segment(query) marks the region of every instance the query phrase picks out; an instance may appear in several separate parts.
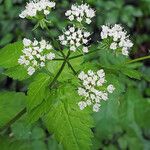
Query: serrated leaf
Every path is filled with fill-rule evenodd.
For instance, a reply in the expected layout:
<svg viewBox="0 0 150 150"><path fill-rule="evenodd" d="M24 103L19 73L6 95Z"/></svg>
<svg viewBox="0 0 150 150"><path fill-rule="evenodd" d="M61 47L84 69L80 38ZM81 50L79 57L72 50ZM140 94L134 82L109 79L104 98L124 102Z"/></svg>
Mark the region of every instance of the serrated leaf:
<svg viewBox="0 0 150 150"><path fill-rule="evenodd" d="M31 125L35 122L46 113L48 112L51 106L51 102L47 100L43 100L43 102L39 105L33 109L29 112L27 113L26 120L27 124L30 124Z"/></svg>
<svg viewBox="0 0 150 150"><path fill-rule="evenodd" d="M7 92L1 92L0 95L0 127L2 127L6 124L14 117L25 107L26 97L23 93Z"/></svg>
<svg viewBox="0 0 150 150"><path fill-rule="evenodd" d="M30 111L37 106L42 103L42 102L47 96L48 85L50 84L50 76L44 73L41 73L37 75L34 81L30 84L28 92L27 105L27 109Z"/></svg>
<svg viewBox="0 0 150 150"><path fill-rule="evenodd" d="M139 71L127 68L123 68L122 67L121 72L131 78L140 80L142 76L142 75Z"/></svg>
<svg viewBox="0 0 150 150"><path fill-rule="evenodd" d="M106 138L112 138L113 134L121 130L119 124L118 125L119 120L119 116L118 112L120 105L119 101L120 101L122 93L124 92L124 86L117 76L110 74L106 76L107 83L109 84L113 84L115 88L115 89L114 93L110 94L109 97L108 101L100 103L102 104L100 111L97 113L95 113L94 118L95 118L96 126L95 131L96 129L96 135L101 141Z"/></svg>
<svg viewBox="0 0 150 150"><path fill-rule="evenodd" d="M6 68L10 68L15 66L18 65L18 59L19 57L22 53L23 46L22 42L18 41L20 42L17 42L10 44L6 46L0 50L0 67Z"/></svg>
<svg viewBox="0 0 150 150"><path fill-rule="evenodd" d="M129 147L131 147L131 149L133 149L135 145L138 147L135 149L144 149L145 146L147 146L147 141L143 138L142 133L142 132L139 125L137 124L135 116L135 111L136 105L140 105L141 102L142 104L141 97L141 96L138 90L131 87L127 90L125 97L121 102L119 114L120 116L120 122L124 130L125 130L128 137ZM136 112L138 116L140 113ZM144 117L146 116L142 116L140 117ZM135 144L136 142L137 144Z"/></svg>
<svg viewBox="0 0 150 150"><path fill-rule="evenodd" d="M90 149L92 133L90 129L92 126L92 122L89 111L82 111L78 109L77 102L79 101L79 97L78 96L72 87L63 85L66 87L61 87L61 89L59 89L58 96L55 97L55 104L53 104L48 114L44 117L44 121L49 131L53 133L58 141L64 145L65 150L79 150L83 149L88 150Z"/></svg>
<svg viewBox="0 0 150 150"><path fill-rule="evenodd" d="M7 69L4 73L6 75L10 77L11 78L15 79L16 80L20 80L20 81L28 78L29 76L27 73L27 68L26 70L23 66L19 65L21 66L16 66L12 68Z"/></svg>

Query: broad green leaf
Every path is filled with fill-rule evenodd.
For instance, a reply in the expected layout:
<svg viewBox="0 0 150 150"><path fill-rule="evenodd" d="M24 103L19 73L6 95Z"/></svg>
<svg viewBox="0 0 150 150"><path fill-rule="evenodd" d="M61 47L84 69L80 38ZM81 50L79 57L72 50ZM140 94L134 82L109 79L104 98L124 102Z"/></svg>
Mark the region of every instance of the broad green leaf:
<svg viewBox="0 0 150 150"><path fill-rule="evenodd" d="M131 87L132 88L128 88L125 98L120 101L121 103L120 108L119 106L120 123L123 129L125 130L128 137L128 139L127 139L129 143L128 143L130 148L133 149L135 145L136 147L134 148L141 150L139 149L144 149L144 148L147 144L146 140L143 138L141 129L140 128L136 121L135 115L135 111L136 105L142 105L139 103L142 103L141 98L139 91ZM136 112L138 116L140 113ZM146 116L142 116L140 117L144 117ZM140 109L139 111L141 111ZM130 136L130 140L129 138Z"/></svg>
<svg viewBox="0 0 150 150"><path fill-rule="evenodd" d="M50 61L47 63L47 67L48 71L53 75L51 76L55 76L59 70L61 66L63 63L63 61L57 61L53 60L55 61Z"/></svg>
<svg viewBox="0 0 150 150"><path fill-rule="evenodd" d="M25 117L24 117L20 119L15 122L11 127L11 128L13 135L14 139L17 140L31 141L31 142L35 140L44 140L45 136L45 133L43 129L37 126L39 125L37 124L33 126L29 126L26 124Z"/></svg>
<svg viewBox="0 0 150 150"><path fill-rule="evenodd" d="M31 147L30 142L29 141L23 142L25 141L16 141L12 139L9 137L0 137L0 149L3 150L33 150Z"/></svg>
<svg viewBox="0 0 150 150"><path fill-rule="evenodd" d="M92 133L90 129L92 126L92 120L90 116L90 114L87 110L83 111L80 110L77 104L80 99L80 98L77 94L74 88L70 86L63 85L60 90L59 88L58 94L55 98L55 102L52 106L48 114L44 117L44 121L49 131L53 133L58 141L64 145L65 150L79 150L83 149L86 150L90 150L91 141Z"/></svg>
<svg viewBox="0 0 150 150"><path fill-rule="evenodd" d="M10 44L6 46L0 50L0 67L6 68L10 68L18 65L18 59L19 57L22 53L23 46L22 42L16 42L11 44Z"/></svg>
<svg viewBox="0 0 150 150"><path fill-rule="evenodd" d="M142 76L142 75L139 71L127 68L123 68L122 67L121 72L131 78L140 80Z"/></svg>
<svg viewBox="0 0 150 150"><path fill-rule="evenodd" d="M26 118L23 118L19 120L14 123L11 128L13 135L13 139L17 141L25 141L23 142L30 146L32 150L47 150L46 147L46 145L44 141L46 137L44 130L45 129L40 128L37 123L36 125L31 127L32 126L27 126L25 121L24 119Z"/></svg>
<svg viewBox="0 0 150 150"><path fill-rule="evenodd" d="M45 114L48 112L51 106L51 100L50 102L48 98L47 100L43 100L43 102L39 105L33 109L29 112L28 112L26 117L26 121L28 125L32 125L34 123Z"/></svg>
<svg viewBox="0 0 150 150"><path fill-rule="evenodd" d="M54 139L56 138L52 137L50 139L49 137L48 144L48 150L63 150L63 148L61 144L57 144L59 143Z"/></svg>
<svg viewBox="0 0 150 150"><path fill-rule="evenodd" d="M115 54L115 52L108 47L110 47L111 39L106 39L99 43L98 48L100 50L92 54L89 55L93 60L94 61L100 66L104 67L105 68L109 68L115 70L119 70L121 66L122 69L122 66L119 65L123 65L126 61L130 60L128 58L120 54ZM96 53L97 58L96 56L96 58L92 58L92 55L95 56L95 53Z"/></svg>
<svg viewBox="0 0 150 150"><path fill-rule="evenodd" d="M0 95L0 127L2 127L6 124L14 117L25 107L26 97L23 93L7 92L1 92Z"/></svg>
<svg viewBox="0 0 150 150"><path fill-rule="evenodd" d="M14 79L17 80L23 80L28 78L29 76L27 73L27 69L20 65L21 66L16 66L12 68L7 69L4 73L5 75L9 76L9 77Z"/></svg>
<svg viewBox="0 0 150 150"><path fill-rule="evenodd" d="M107 83L109 84L113 84L115 88L115 92L109 95L109 99L105 102L102 102L101 105L102 105L100 110L99 112L94 114L94 116L96 124L96 129L95 127L96 133L96 137L102 141L103 139L108 138L112 138L114 133L120 131L121 129L120 130L119 120L119 116L118 111L120 106L120 102L121 96L124 91L124 85L117 78L118 77L111 74L107 76L106 77Z"/></svg>
<svg viewBox="0 0 150 150"><path fill-rule="evenodd" d="M30 111L37 106L42 103L42 102L47 96L48 88L48 84L49 86L51 79L50 81L50 76L44 73L41 73L36 76L34 81L30 84L28 92L27 105L27 109Z"/></svg>

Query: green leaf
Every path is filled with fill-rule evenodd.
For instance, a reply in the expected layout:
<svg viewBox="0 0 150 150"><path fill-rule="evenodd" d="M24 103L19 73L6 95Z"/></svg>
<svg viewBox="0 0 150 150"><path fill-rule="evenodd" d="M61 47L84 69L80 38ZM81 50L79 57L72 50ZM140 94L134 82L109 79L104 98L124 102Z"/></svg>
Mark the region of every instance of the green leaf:
<svg viewBox="0 0 150 150"><path fill-rule="evenodd" d="M7 33L9 34L7 34L2 38L0 42L0 46L3 46L11 42L13 38L13 34Z"/></svg>
<svg viewBox="0 0 150 150"><path fill-rule="evenodd" d="M6 124L21 111L25 106L26 97L23 93L7 92L1 92L0 95L0 117L1 115L0 120L0 127L2 127Z"/></svg>
<svg viewBox="0 0 150 150"><path fill-rule="evenodd" d="M41 74L38 74L35 78L34 82L31 83L29 87L28 94L27 105L27 109L30 111L37 106L42 103L42 102L47 96L48 85L50 84L50 76L44 73L39 73Z"/></svg>
<svg viewBox="0 0 150 150"><path fill-rule="evenodd" d="M16 141L8 137L0 137L0 142L1 150L34 150L30 147L32 146L30 144L28 140L27 142L21 141Z"/></svg>
<svg viewBox="0 0 150 150"><path fill-rule="evenodd" d="M27 73L26 67L25 69L23 66L19 65L20 66L16 66L12 68L7 69L4 73L6 75L16 80L20 80L20 81L28 78L29 76Z"/></svg>
<svg viewBox="0 0 150 150"><path fill-rule="evenodd" d="M142 75L139 71L127 68L123 68L122 67L121 72L131 78L140 80L142 76Z"/></svg>
<svg viewBox="0 0 150 150"><path fill-rule="evenodd" d="M113 137L113 135L115 132L119 132L121 129L120 130L120 125L118 124L119 120L119 116L118 112L120 105L119 101L120 101L122 93L124 92L124 86L117 76L110 74L111 75L107 75L106 78L108 84L113 84L116 89L115 89L114 93L110 94L109 97L108 101L100 103L102 104L101 108L99 112L94 114L94 116L96 124L96 129L95 127L96 133L95 131L96 137L102 141L104 139L109 138L109 139Z"/></svg>
<svg viewBox="0 0 150 150"><path fill-rule="evenodd" d="M79 150L83 149L86 150L90 150L91 141L92 133L90 129L92 126L92 120L88 111L81 111L78 106L77 104L80 98L79 97L73 87L63 85L59 90L57 96L55 96L55 104L53 104L48 114L44 117L44 121L49 131L53 133L58 141L64 145L65 150Z"/></svg>
<svg viewBox="0 0 150 150"><path fill-rule="evenodd" d="M43 102L39 105L33 109L29 112L28 112L26 117L26 121L28 125L32 125L34 123L40 118L48 112L51 106L51 101L48 101L49 99L45 100L43 100Z"/></svg>
<svg viewBox="0 0 150 150"><path fill-rule="evenodd" d="M144 149L145 146L147 146L147 141L143 138L142 133L142 132L139 125L137 123L136 119L135 114L135 109L137 105L141 105L142 103L141 99L141 95L138 90L131 87L128 87L128 89L124 98L123 100L122 98L121 104L119 108L120 123L123 129L125 130L128 137L127 139L130 149L133 149L135 146L135 148L141 150L139 149ZM140 115L142 118L146 117L139 114L142 114L138 112L136 112L137 113L136 115ZM143 110L138 110L141 111Z"/></svg>
<svg viewBox="0 0 150 150"><path fill-rule="evenodd" d="M63 148L61 144L58 144L56 140L52 137L50 139L49 137L48 144L48 150L63 150Z"/></svg>
<svg viewBox="0 0 150 150"><path fill-rule="evenodd" d="M10 44L6 46L0 50L0 57L1 55L0 60L0 67L6 68L10 68L18 65L18 59L19 57L22 53L23 46L22 42L17 42Z"/></svg>

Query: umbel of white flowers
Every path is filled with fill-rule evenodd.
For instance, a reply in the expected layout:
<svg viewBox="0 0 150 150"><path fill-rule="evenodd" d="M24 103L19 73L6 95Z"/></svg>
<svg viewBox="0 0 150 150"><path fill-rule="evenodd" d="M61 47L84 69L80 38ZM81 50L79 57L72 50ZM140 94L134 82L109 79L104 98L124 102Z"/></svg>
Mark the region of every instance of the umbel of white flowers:
<svg viewBox="0 0 150 150"><path fill-rule="evenodd" d="M73 26L71 27L69 27L68 30L65 30L63 35L59 36L59 41L60 39L61 44L69 48L71 52L72 51L75 52L77 50L82 49L83 52L86 53L88 52L88 47L84 45L87 45L90 34L90 33L85 31L82 29L76 28Z"/></svg>
<svg viewBox="0 0 150 150"><path fill-rule="evenodd" d="M19 16L22 18L26 18L31 17L31 18L37 16L39 14L45 15L45 16L49 14L51 10L51 9L55 7L55 2L52 2L48 0L34 0L28 3L27 4L25 8L25 10L23 10Z"/></svg>
<svg viewBox="0 0 150 150"><path fill-rule="evenodd" d="M46 60L53 60L55 58L55 54L51 52L53 48L52 48L51 44L50 44L44 40L41 40L39 43L36 39L32 42L31 40L24 38L23 41L24 49L22 50L23 54L18 60L18 62L20 65L24 65L27 69L28 74L30 75L35 74L33 73L37 70L36 69L44 67L45 65Z"/></svg>
<svg viewBox="0 0 150 150"><path fill-rule="evenodd" d="M116 49L121 48L121 53L126 56L130 55L129 54L129 50L133 45L133 44L129 38L129 36L128 36L126 31L125 31L121 25L117 24L115 24L115 25L111 27L103 25L102 27L101 38L103 39L107 39L105 38L111 37L113 41L112 42L110 46L110 49L114 50L118 50Z"/></svg>
<svg viewBox="0 0 150 150"><path fill-rule="evenodd" d="M108 93L113 93L115 89L115 87L111 84L106 87L104 85L106 82L105 77L105 73L103 69L100 70L96 72L98 73L96 73L91 70L88 71L87 74L83 71L78 75L78 77L81 81L82 83L81 87L78 87L78 93L81 97L82 95L82 101L79 102L78 105L82 111L85 107L93 105L93 110L94 112L98 112L100 108L101 104L100 104L102 100L106 101L108 98Z"/></svg>
<svg viewBox="0 0 150 150"><path fill-rule="evenodd" d="M91 8L90 7L88 4L84 4L80 5L72 5L70 10L68 10L65 14L68 18L70 21L76 21L82 23L80 22L84 22L88 24L89 24L93 21L90 20L95 16L95 11Z"/></svg>

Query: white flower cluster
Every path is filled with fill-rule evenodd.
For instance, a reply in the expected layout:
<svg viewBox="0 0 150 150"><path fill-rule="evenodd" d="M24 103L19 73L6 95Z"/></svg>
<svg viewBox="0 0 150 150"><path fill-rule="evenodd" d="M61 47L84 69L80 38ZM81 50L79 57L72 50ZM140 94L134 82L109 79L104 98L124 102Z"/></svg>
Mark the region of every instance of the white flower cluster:
<svg viewBox="0 0 150 150"><path fill-rule="evenodd" d="M91 70L90 69L86 75L86 73L82 71L78 76L78 77L82 82L82 86L78 88L78 94L83 97L83 100L78 103L78 105L82 111L85 107L93 105L93 110L94 112L98 112L100 108L101 104L100 105L101 100L102 100L106 101L108 98L108 93L113 93L115 89L115 87L111 84L106 87L106 88L103 86L106 81L105 78L105 73L103 69L100 70L96 73Z"/></svg>
<svg viewBox="0 0 150 150"><path fill-rule="evenodd" d="M23 10L19 16L22 18L33 17L34 17L39 13L41 13L45 15L48 15L50 12L52 7L53 9L55 6L55 2L52 2L48 0L34 0L28 3L27 4L24 11Z"/></svg>
<svg viewBox="0 0 150 150"><path fill-rule="evenodd" d="M133 45L133 44L129 38L129 36L128 36L126 31L123 28L123 27L117 24L116 24L112 27L111 27L103 25L102 27L101 38L104 39L109 38L107 37L112 37L113 42L111 43L110 48L110 49L115 50L119 48L121 48L122 54L126 56L130 55L129 54L129 50Z"/></svg>
<svg viewBox="0 0 150 150"><path fill-rule="evenodd" d="M23 41L24 49L22 50L23 54L18 60L18 63L21 65L25 65L23 66L27 67L28 74L31 75L35 73L33 72L35 72L37 68L41 67L41 68L45 66L45 61L48 60L53 60L55 58L55 54L51 52L49 52L53 49L51 45L52 44L50 44L44 40L42 40L39 42L35 39L33 43L31 40L24 38Z"/></svg>
<svg viewBox="0 0 150 150"><path fill-rule="evenodd" d="M64 34L60 36L59 35L59 39L62 45L66 46L70 48L71 49L69 50L74 52L79 49L83 49L81 50L85 53L88 53L88 48L87 46L83 46L83 45L87 45L90 34L89 32L85 32L84 30L75 28L74 26L70 27L69 28L69 29L64 31Z"/></svg>
<svg viewBox="0 0 150 150"><path fill-rule="evenodd" d="M68 18L70 21L77 20L75 21L81 22L83 21L87 23L88 24L92 23L91 22L91 20L95 15L95 11L91 8L90 7L88 4L83 4L81 5L72 5L71 9L66 12L65 14Z"/></svg>

